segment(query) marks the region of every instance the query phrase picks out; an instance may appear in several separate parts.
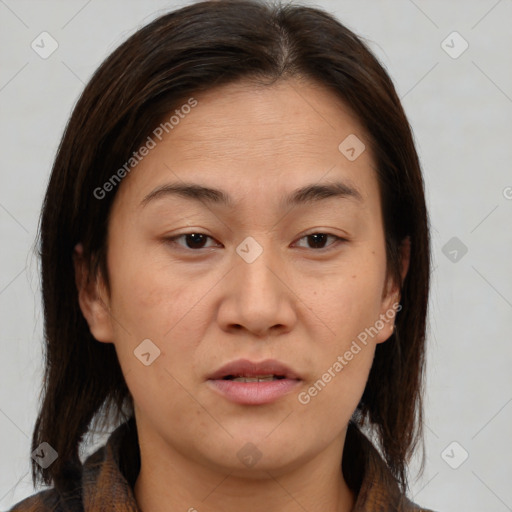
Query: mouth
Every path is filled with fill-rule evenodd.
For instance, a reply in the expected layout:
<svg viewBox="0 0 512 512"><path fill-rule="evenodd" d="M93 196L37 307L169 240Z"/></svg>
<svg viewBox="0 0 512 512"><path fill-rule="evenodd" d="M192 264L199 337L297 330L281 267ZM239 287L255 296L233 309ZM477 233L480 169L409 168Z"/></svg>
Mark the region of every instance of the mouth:
<svg viewBox="0 0 512 512"><path fill-rule="evenodd" d="M286 377L282 375L266 375L251 377L240 375L241 376L227 375L221 380L228 380L236 382L266 382L285 379Z"/></svg>
<svg viewBox="0 0 512 512"><path fill-rule="evenodd" d="M247 359L237 359L226 364L211 374L207 379L214 380L223 379L230 380L234 380L242 378L249 379L287 379L300 380L300 376L296 372L286 365L277 360L269 359L258 362L251 361Z"/></svg>
<svg viewBox="0 0 512 512"><path fill-rule="evenodd" d="M271 403L289 393L299 385L302 380L297 373L279 361L273 360L267 360L260 362L253 362L245 359L241 359L227 364L215 372L208 378L207 382L211 389L218 393L226 399L237 404L252 405L259 405Z"/></svg>

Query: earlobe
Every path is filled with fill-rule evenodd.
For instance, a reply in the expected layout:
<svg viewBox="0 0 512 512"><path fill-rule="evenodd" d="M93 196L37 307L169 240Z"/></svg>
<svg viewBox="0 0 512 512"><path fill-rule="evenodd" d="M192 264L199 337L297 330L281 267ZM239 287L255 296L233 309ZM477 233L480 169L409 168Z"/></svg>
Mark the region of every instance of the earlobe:
<svg viewBox="0 0 512 512"><path fill-rule="evenodd" d="M75 273L75 280L80 308L89 326L90 332L97 341L109 343L113 342L113 332L111 318L107 296L102 285L102 281L98 275L93 281L89 277L88 265L83 256L83 245L80 243L75 246L73 258Z"/></svg>
<svg viewBox="0 0 512 512"><path fill-rule="evenodd" d="M387 340L394 333L395 327L395 320L396 314L401 308L400 302L401 296L401 285L404 281L409 268L410 258L410 249L411 247L409 235L402 242L400 246L400 257L401 269L400 271L401 283L398 283L390 275L388 278L382 303L382 309L380 318L384 324L377 337L376 342L381 343Z"/></svg>
<svg viewBox="0 0 512 512"><path fill-rule="evenodd" d="M383 307L379 319L375 322L379 332L376 336L375 341L377 344L382 343L388 340L394 332L395 326L396 314L401 309L399 293L395 293L388 296L386 300L383 303Z"/></svg>

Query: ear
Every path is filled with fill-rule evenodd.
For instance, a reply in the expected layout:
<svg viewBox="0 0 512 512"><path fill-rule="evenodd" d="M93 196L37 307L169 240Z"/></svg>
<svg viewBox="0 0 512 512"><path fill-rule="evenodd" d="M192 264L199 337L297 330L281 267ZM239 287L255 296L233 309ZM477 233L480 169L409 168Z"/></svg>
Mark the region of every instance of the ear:
<svg viewBox="0 0 512 512"><path fill-rule="evenodd" d="M90 332L97 341L111 343L113 339L113 333L112 318L110 312L108 295L101 276L96 276L94 280L90 280L88 266L83 256L83 245L80 243L74 247L73 259L75 272L75 280L78 293L79 304L82 312L89 326Z"/></svg>
<svg viewBox="0 0 512 512"><path fill-rule="evenodd" d="M395 318L396 314L401 308L400 302L401 294L401 287L392 276L388 276L386 282L382 299L379 326L379 331L375 338L376 343L381 343L387 340L394 333ZM410 251L411 245L409 235L401 243L399 250L400 254L400 261L401 267L400 271L402 284L406 276L409 268L410 258Z"/></svg>

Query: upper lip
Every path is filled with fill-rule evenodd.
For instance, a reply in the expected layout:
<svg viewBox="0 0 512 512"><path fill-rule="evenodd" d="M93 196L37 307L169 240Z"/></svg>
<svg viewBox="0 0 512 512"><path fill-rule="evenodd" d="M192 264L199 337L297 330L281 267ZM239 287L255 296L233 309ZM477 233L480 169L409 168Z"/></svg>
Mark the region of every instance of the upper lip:
<svg viewBox="0 0 512 512"><path fill-rule="evenodd" d="M300 380L300 376L287 366L279 361L273 359L269 359L258 362L251 361L246 359L237 359L239 360L232 361L224 365L208 377L210 380L221 379L230 375L236 377L253 377L267 375L283 376L284 378Z"/></svg>

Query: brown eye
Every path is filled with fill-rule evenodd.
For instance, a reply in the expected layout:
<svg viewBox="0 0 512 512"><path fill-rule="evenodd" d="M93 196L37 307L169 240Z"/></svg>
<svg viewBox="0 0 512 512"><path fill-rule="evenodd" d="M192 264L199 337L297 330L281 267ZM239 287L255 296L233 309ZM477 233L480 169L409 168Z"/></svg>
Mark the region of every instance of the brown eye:
<svg viewBox="0 0 512 512"><path fill-rule="evenodd" d="M204 235L199 233L190 233L192 234L188 234L184 235L187 246L187 247L192 248L202 248L206 242L207 236Z"/></svg>
<svg viewBox="0 0 512 512"><path fill-rule="evenodd" d="M338 236L327 233L318 232L306 235L299 240L306 240L309 245L305 248L316 249L328 249L333 246L338 244L336 242L346 241L346 240ZM334 239L334 242L329 244L326 247L326 243L329 238Z"/></svg>
<svg viewBox="0 0 512 512"><path fill-rule="evenodd" d="M324 246L327 241L329 235L328 235L324 233L314 233L316 234L308 235L307 237L309 242L312 244L312 248L323 248Z"/></svg>
<svg viewBox="0 0 512 512"><path fill-rule="evenodd" d="M204 247L208 239L214 240L213 238L203 233L186 233L173 237L166 239L174 244L177 244L186 249L198 249L209 248L212 246ZM184 240L185 244L175 242L180 239Z"/></svg>

